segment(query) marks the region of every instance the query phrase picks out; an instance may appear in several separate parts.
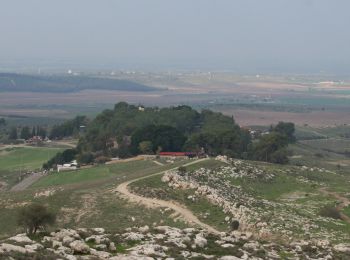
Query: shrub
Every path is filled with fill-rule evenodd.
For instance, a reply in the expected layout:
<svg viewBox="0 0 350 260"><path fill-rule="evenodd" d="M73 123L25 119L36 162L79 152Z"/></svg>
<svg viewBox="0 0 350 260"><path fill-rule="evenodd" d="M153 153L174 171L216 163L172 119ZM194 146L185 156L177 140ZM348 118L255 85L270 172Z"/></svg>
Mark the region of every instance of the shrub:
<svg viewBox="0 0 350 260"><path fill-rule="evenodd" d="M96 158L95 159L95 163L99 164L103 164L108 161L110 161L110 158L104 156L100 156Z"/></svg>
<svg viewBox="0 0 350 260"><path fill-rule="evenodd" d="M328 205L321 208L319 213L321 216L335 219L341 219L341 215L338 210L335 207Z"/></svg>
<svg viewBox="0 0 350 260"><path fill-rule="evenodd" d="M238 220L232 220L231 224L230 227L231 225L231 230L234 231L234 230L238 230L239 226L240 225Z"/></svg>
<svg viewBox="0 0 350 260"><path fill-rule="evenodd" d="M185 174L187 171L186 167L182 166L178 167L178 170L180 174Z"/></svg>
<svg viewBox="0 0 350 260"><path fill-rule="evenodd" d="M39 229L44 230L45 230L48 225L52 225L54 224L56 219L56 215L48 210L45 206L38 204L32 204L28 206L23 208L19 211L18 220L18 224L22 226L25 230L26 233L30 235L35 234Z"/></svg>
<svg viewBox="0 0 350 260"><path fill-rule="evenodd" d="M89 152L84 152L86 153L79 154L77 158L78 163L81 164L89 164L93 162L94 158L93 154Z"/></svg>

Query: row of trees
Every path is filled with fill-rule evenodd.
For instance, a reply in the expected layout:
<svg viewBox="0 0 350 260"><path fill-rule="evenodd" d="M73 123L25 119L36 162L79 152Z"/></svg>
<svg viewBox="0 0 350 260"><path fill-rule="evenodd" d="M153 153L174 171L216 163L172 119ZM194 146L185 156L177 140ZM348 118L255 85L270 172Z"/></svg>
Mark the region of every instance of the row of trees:
<svg viewBox="0 0 350 260"><path fill-rule="evenodd" d="M84 126L88 124L88 120L86 116L78 116L73 119L69 120L62 124L53 126L50 132L49 138L52 139L61 139L65 137L78 136L80 129L81 126Z"/></svg>
<svg viewBox="0 0 350 260"><path fill-rule="evenodd" d="M15 140L18 139L18 138L27 140L32 137L35 136L39 136L43 138L45 138L47 135L46 129L42 127L38 126L34 127L25 126L20 129L19 129L16 127L12 127L9 132L9 137L7 137L11 140Z"/></svg>

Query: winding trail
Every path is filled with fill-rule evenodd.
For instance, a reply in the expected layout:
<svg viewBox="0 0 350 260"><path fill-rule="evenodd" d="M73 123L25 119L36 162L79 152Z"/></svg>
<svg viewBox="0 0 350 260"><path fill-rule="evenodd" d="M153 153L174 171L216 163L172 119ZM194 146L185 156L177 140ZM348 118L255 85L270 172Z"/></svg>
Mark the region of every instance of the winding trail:
<svg viewBox="0 0 350 260"><path fill-rule="evenodd" d="M162 207L169 208L175 211L179 215L187 222L193 225L197 225L211 233L216 234L221 233L217 229L200 221L193 213L184 206L172 201L167 201L153 198L149 198L138 195L131 192L128 187L130 184L141 180L155 176L164 174L167 170L161 172L142 177L138 178L122 183L118 185L114 192L118 192L121 194L131 202L143 204L144 206L152 208L157 208ZM204 158L188 163L182 166L187 166L195 164L207 160L207 158ZM170 169L171 170L177 169L177 167Z"/></svg>
<svg viewBox="0 0 350 260"><path fill-rule="evenodd" d="M334 198L340 202L337 206L336 208L338 211L342 220L348 223L350 223L350 217L345 214L341 212L344 208L350 205L350 199L342 196L335 192L332 192L326 189L327 188L322 188L320 189L319 189L322 194L333 197Z"/></svg>

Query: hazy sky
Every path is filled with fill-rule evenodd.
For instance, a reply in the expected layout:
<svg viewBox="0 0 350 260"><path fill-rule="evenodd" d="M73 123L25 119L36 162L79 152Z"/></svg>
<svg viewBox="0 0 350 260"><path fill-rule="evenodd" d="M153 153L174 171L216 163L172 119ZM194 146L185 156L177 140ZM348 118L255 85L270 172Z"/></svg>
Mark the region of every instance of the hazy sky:
<svg viewBox="0 0 350 260"><path fill-rule="evenodd" d="M160 68L202 68L244 70L251 71L335 71L348 72L350 67L350 0L344 0L123 0L0 0L0 62L22 61L32 63L43 60L53 64L59 60L99 67L103 64L153 67Z"/></svg>

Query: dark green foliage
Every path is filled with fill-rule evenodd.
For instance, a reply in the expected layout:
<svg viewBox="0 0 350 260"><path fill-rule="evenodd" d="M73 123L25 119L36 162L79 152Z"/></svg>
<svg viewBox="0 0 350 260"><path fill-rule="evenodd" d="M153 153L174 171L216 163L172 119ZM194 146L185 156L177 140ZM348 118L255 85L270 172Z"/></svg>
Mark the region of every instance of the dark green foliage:
<svg viewBox="0 0 350 260"><path fill-rule="evenodd" d="M52 168L58 164L62 164L70 162L75 159L75 158L77 154L77 150L75 149L68 149L60 153L58 153L52 158L47 162L43 164L43 168L45 169L49 169Z"/></svg>
<svg viewBox="0 0 350 260"><path fill-rule="evenodd" d="M93 162L94 161L94 157L92 153L89 152L85 152L80 154L77 156L77 162L80 164L89 164Z"/></svg>
<svg viewBox="0 0 350 260"><path fill-rule="evenodd" d="M48 210L45 206L38 204L30 204L30 205L21 209L20 209L18 217L18 224L24 228L26 233L30 235L34 234L39 230L45 230L48 225L52 225L54 224L56 219L56 215Z"/></svg>
<svg viewBox="0 0 350 260"><path fill-rule="evenodd" d="M136 154L141 152L139 148L140 143L144 141L150 141L152 145L152 150L155 154L159 148L163 151L181 151L186 139L186 138L180 131L173 127L169 126L159 125L161 126L151 125L138 129L137 129L131 138L131 151Z"/></svg>
<svg viewBox="0 0 350 260"><path fill-rule="evenodd" d="M151 141L146 141L148 140L144 141L143 141L139 143L139 147L138 147L141 153L146 154L152 154L153 152L153 145Z"/></svg>
<svg viewBox="0 0 350 260"><path fill-rule="evenodd" d="M27 126L26 126L22 128L20 134L20 138L23 139L27 140L28 139L32 136L31 133L30 128Z"/></svg>
<svg viewBox="0 0 350 260"><path fill-rule="evenodd" d="M187 171L186 167L182 166L181 165L178 169L178 170L181 174L185 174Z"/></svg>
<svg viewBox="0 0 350 260"><path fill-rule="evenodd" d="M286 136L288 143L293 143L296 141L295 132L295 127L294 123L288 122L280 122L274 127L272 127L271 132L276 132L281 134L282 135Z"/></svg>
<svg viewBox="0 0 350 260"><path fill-rule="evenodd" d="M320 209L320 213L319 211L320 216L336 219L341 219L341 215L338 210L335 207L328 205Z"/></svg>
<svg viewBox="0 0 350 260"><path fill-rule="evenodd" d="M6 124L6 120L4 118L0 118L0 127L3 126L7 125Z"/></svg>
<svg viewBox="0 0 350 260"><path fill-rule="evenodd" d="M288 142L285 136L280 134L281 133L272 132L272 133L262 136L258 142L253 145L253 153L252 155L253 159L263 161L269 162L273 162L272 159L276 159L283 160L280 158L283 154L275 153L279 150L285 148L288 144Z"/></svg>
<svg viewBox="0 0 350 260"><path fill-rule="evenodd" d="M288 163L288 154L286 148L290 143L294 143L296 139L294 135L295 128L293 123L284 122L280 122L274 127L270 127L270 133L262 136L258 141L259 142L254 143L250 151L250 158L257 160L275 163L284 164Z"/></svg>
<svg viewBox="0 0 350 260"><path fill-rule="evenodd" d="M145 149L140 149L140 143L148 142L152 142L152 154L161 151L197 151L199 152L203 150L211 155L226 154L230 156L241 157L243 153L247 153L247 148L251 141L249 133L241 129L234 121L232 117L225 116L220 113L205 110L200 113L188 106L182 106L166 108L146 108L139 110L138 106L130 105L124 102L117 103L113 110L105 110L94 119L88 126L85 135L79 139L78 148L80 152L88 151L93 153L102 151L105 155L112 156L117 156L122 158L131 154L146 153ZM118 144L116 149L115 143Z"/></svg>
<svg viewBox="0 0 350 260"><path fill-rule="evenodd" d="M16 127L12 127L10 130L9 135L9 137L8 137L10 140L14 140L18 139L17 129Z"/></svg>
<svg viewBox="0 0 350 260"><path fill-rule="evenodd" d="M238 230L239 226L240 225L238 220L233 220L232 219L231 223L230 227L231 225L231 230L234 231L234 230Z"/></svg>
<svg viewBox="0 0 350 260"><path fill-rule="evenodd" d="M61 139L64 137L70 137L74 135L74 133L78 133L81 125L85 125L89 122L87 122L87 118L84 116L78 116L73 119L67 121L60 125L56 125L51 129L50 138L51 139Z"/></svg>

